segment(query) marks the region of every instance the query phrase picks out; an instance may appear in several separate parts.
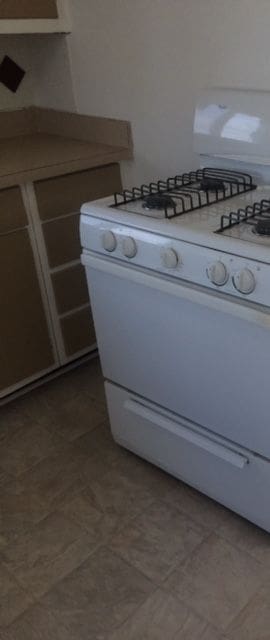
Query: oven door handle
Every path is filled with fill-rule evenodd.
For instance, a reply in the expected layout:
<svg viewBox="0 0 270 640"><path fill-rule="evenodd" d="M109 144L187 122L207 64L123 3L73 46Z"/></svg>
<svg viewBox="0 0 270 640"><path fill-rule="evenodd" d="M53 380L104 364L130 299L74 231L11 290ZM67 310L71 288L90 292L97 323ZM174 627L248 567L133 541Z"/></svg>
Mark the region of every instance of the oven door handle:
<svg viewBox="0 0 270 640"><path fill-rule="evenodd" d="M125 403L125 409L131 413L141 417L145 420L154 424L179 437L198 448L203 450L212 455L219 458L237 468L241 470L250 462L247 456L240 453L210 437L200 433L193 429L168 418L157 411L154 411L138 401L129 398Z"/></svg>
<svg viewBox="0 0 270 640"><path fill-rule="evenodd" d="M270 314L262 310L262 306L258 308L242 300L238 301L222 295L218 292L206 291L199 287L190 283L184 284L183 281L175 280L174 281L166 276L151 274L147 271L132 265L128 266L114 262L109 258L100 258L96 254L89 252L82 253L81 261L84 266L124 279L136 284L151 288L168 295L171 295L202 306L217 312L225 313L264 328L270 330Z"/></svg>

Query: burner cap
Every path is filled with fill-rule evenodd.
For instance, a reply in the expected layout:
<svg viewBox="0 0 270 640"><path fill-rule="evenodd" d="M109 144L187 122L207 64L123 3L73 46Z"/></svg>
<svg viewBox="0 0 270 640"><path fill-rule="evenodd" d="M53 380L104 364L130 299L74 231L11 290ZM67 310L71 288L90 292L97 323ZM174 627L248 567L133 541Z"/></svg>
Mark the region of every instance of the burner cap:
<svg viewBox="0 0 270 640"><path fill-rule="evenodd" d="M270 236L270 219L266 220L259 220L255 226L254 232L258 234L259 235L263 235Z"/></svg>
<svg viewBox="0 0 270 640"><path fill-rule="evenodd" d="M149 195L144 197L144 201L143 206L146 209L150 209L148 210L155 209L160 210L170 208L174 208L175 204L173 200L169 195L163 194L151 194Z"/></svg>
<svg viewBox="0 0 270 640"><path fill-rule="evenodd" d="M225 190L225 186L223 182L223 181L217 179L211 178L203 178L200 184L200 190L202 190L206 192L209 191L215 191L220 190L224 191Z"/></svg>

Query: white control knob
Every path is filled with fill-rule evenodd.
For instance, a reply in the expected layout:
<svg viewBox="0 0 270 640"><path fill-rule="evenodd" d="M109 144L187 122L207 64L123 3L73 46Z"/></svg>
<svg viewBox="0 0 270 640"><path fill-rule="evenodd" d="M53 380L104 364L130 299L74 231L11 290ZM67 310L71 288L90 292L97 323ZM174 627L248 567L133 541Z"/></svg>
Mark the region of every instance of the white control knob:
<svg viewBox="0 0 270 640"><path fill-rule="evenodd" d="M113 252L116 248L117 244L117 240L116 237L113 232L109 231L105 231L102 236L102 245L105 250L109 252Z"/></svg>
<svg viewBox="0 0 270 640"><path fill-rule="evenodd" d="M227 282L229 275L226 266L220 261L216 261L218 262L214 263L207 268L207 275L210 281L217 286L222 286Z"/></svg>
<svg viewBox="0 0 270 640"><path fill-rule="evenodd" d="M168 248L163 252L162 257L162 261L164 266L171 269L176 268L179 262L179 259L177 254L175 250L171 248Z"/></svg>
<svg viewBox="0 0 270 640"><path fill-rule="evenodd" d="M128 258L132 258L136 256L137 252L137 246L135 240L131 237L125 237L123 240L123 254Z"/></svg>
<svg viewBox="0 0 270 640"><path fill-rule="evenodd" d="M232 279L235 289L239 292L246 295L251 294L254 290L256 285L256 281L254 276L252 272L247 268L245 268L235 273Z"/></svg>

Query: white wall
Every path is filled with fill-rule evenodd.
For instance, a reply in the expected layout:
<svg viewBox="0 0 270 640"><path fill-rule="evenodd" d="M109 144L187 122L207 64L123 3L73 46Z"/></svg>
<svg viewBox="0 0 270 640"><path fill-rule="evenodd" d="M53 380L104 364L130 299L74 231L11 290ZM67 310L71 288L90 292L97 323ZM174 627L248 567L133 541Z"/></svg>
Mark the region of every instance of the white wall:
<svg viewBox="0 0 270 640"><path fill-rule="evenodd" d="M72 64L74 89L77 108L80 112L132 120L135 148L135 162L124 167L124 179L127 186L136 183L175 173L195 166L196 160L192 153L192 125L194 106L201 87L214 86L270 89L270 0L70 0L73 25L73 33L68 39Z"/></svg>
<svg viewBox="0 0 270 640"><path fill-rule="evenodd" d="M32 66L32 47L24 37L20 36L5 36L1 35L0 38L0 63L6 54L9 56L27 72L21 84L16 93L14 93L7 89L4 85L0 83L0 109L15 109L24 107L33 104L35 91L34 86L34 76Z"/></svg>

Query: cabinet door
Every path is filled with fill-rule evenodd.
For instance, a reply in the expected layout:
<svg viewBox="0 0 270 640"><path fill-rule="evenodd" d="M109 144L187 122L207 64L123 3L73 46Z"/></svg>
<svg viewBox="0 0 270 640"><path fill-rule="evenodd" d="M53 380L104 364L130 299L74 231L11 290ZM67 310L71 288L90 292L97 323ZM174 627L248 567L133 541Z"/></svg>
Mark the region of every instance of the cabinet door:
<svg viewBox="0 0 270 640"><path fill-rule="evenodd" d="M58 348L62 364L82 355L90 350L96 349L96 339L84 269L80 263L81 248L79 231L80 215L80 208L84 202L110 195L122 188L119 164L114 163L109 165L39 181L34 184L34 189L39 217L39 236L43 238L44 248L44 261L43 268L48 276L48 288L51 292L50 299L53 300L56 331L58 337Z"/></svg>
<svg viewBox="0 0 270 640"><path fill-rule="evenodd" d="M0 19L53 19L58 17L57 6L56 0L0 0Z"/></svg>
<svg viewBox="0 0 270 640"><path fill-rule="evenodd" d="M0 396L4 390L14 386L23 381L36 377L49 370L54 364L54 355L45 313L28 229L24 228L0 237L0 298L1 302L0 329L1 340L0 345Z"/></svg>

